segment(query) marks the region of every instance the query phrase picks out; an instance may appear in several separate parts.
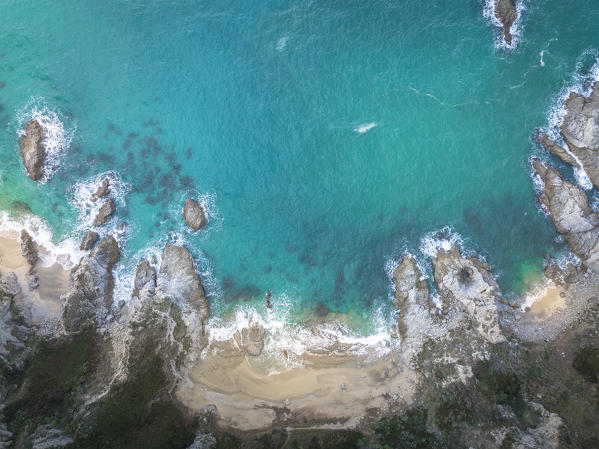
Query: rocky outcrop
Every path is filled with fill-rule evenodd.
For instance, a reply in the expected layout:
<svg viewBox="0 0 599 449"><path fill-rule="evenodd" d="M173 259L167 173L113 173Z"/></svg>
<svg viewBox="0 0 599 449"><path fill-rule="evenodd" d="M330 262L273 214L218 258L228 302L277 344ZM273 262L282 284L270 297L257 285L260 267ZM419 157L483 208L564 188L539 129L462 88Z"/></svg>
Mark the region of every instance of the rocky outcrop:
<svg viewBox="0 0 599 449"><path fill-rule="evenodd" d="M206 218L205 213L202 207L195 201L191 199L187 199L184 206L183 213L184 219L186 223L189 227L195 231L197 231L206 225Z"/></svg>
<svg viewBox="0 0 599 449"><path fill-rule="evenodd" d="M154 297L156 286L156 281L157 277L155 268L151 266L148 262L144 260L137 266L134 282L134 289L131 297L137 298L142 301L149 301Z"/></svg>
<svg viewBox="0 0 599 449"><path fill-rule="evenodd" d="M582 260L586 267L595 272L599 272L599 215L590 206L586 193L579 187L565 180L559 172L547 164L535 159L532 164L536 172L543 182L543 191L539 198L541 204L549 213L557 231L564 235L574 253Z"/></svg>
<svg viewBox="0 0 599 449"><path fill-rule="evenodd" d="M557 144L544 134L539 135L539 142L563 161L578 168L584 169L593 185L599 189L599 82L595 82L589 98L573 91L569 96L564 105L567 112L560 127L561 134L568 148L566 149Z"/></svg>
<svg viewBox="0 0 599 449"><path fill-rule="evenodd" d="M18 282L17 276L14 272L10 272L0 278L0 290L2 294L14 297L22 292L21 288Z"/></svg>
<svg viewBox="0 0 599 449"><path fill-rule="evenodd" d="M501 290L494 278L488 265L475 258L465 258L461 256L460 251L456 246L447 251L442 248L432 260L434 271L434 279L439 289L443 302L444 313L465 313L470 319L480 335L490 343L496 343L505 340L500 328L498 320L497 303L502 302Z"/></svg>
<svg viewBox="0 0 599 449"><path fill-rule="evenodd" d="M38 250L38 246L27 231L23 229L20 236L21 242L21 251L22 255L27 261L27 263L33 267L37 262L39 257Z"/></svg>
<svg viewBox="0 0 599 449"><path fill-rule="evenodd" d="M96 191L90 197L90 201L94 202L101 198L106 197L110 192L110 182L109 178L104 178L104 179L101 184Z"/></svg>
<svg viewBox="0 0 599 449"><path fill-rule="evenodd" d="M80 246L80 250L85 251L86 251L90 250L97 241L99 237L99 234L94 231L90 230L88 230L82 239Z"/></svg>
<svg viewBox="0 0 599 449"><path fill-rule="evenodd" d="M512 46L512 39L511 28L513 24L516 20L518 15L516 4L516 0L496 0L495 7L495 15L498 20L501 23L505 42L508 46Z"/></svg>
<svg viewBox="0 0 599 449"><path fill-rule="evenodd" d="M165 298L169 298L180 304L186 304L192 307L198 314L201 320L204 321L208 319L210 315L208 302L200 279L195 269L191 255L186 248L172 244L167 244L164 249L158 277L157 288L157 295Z"/></svg>
<svg viewBox="0 0 599 449"><path fill-rule="evenodd" d="M403 259L399 266L393 271L393 278L395 285L395 293L393 303L396 309L400 310L400 315L398 321L398 328L400 337L405 340L408 324L411 320L411 316L418 310L423 308L428 309L430 304L429 291L426 281L420 279L420 273L415 258L408 254Z"/></svg>
<svg viewBox="0 0 599 449"><path fill-rule="evenodd" d="M102 225L108 221L115 211L115 204L113 199L109 199L101 206L95 219L94 218L93 226L98 227Z"/></svg>
<svg viewBox="0 0 599 449"><path fill-rule="evenodd" d="M20 138L19 143L24 164L29 176L33 181L37 181L42 178L42 170L46 155L46 150L44 145L45 133L43 128L37 120L31 120L26 124L25 135Z"/></svg>
<svg viewBox="0 0 599 449"><path fill-rule="evenodd" d="M63 298L65 303L62 318L65 329L69 332L74 332L79 330L84 322L93 321L97 318L101 319L105 317L112 302L112 297L114 282L112 271L120 257L120 251L115 238L111 236L99 242L88 256L83 258L78 266L74 268L71 274L71 286Z"/></svg>

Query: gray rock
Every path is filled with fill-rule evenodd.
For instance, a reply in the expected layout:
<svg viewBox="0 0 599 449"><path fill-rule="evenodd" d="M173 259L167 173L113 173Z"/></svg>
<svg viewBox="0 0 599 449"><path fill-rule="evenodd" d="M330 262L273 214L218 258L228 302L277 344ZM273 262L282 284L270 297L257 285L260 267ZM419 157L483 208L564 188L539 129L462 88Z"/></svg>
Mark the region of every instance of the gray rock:
<svg viewBox="0 0 599 449"><path fill-rule="evenodd" d="M198 313L203 322L210 317L209 304L199 277L195 270L194 264L190 253L186 248L172 244L167 244L163 252L162 259L157 282L158 294L162 297L166 297L170 298L176 302L186 303L193 307Z"/></svg>
<svg viewBox="0 0 599 449"><path fill-rule="evenodd" d="M101 185L98 188L95 193L93 193L90 197L90 201L94 202L101 198L106 197L110 192L110 187L109 189L110 182L108 178L104 178Z"/></svg>
<svg viewBox="0 0 599 449"><path fill-rule="evenodd" d="M595 213L590 206L586 193L579 187L565 180L559 172L550 166L535 159L532 165L543 182L543 192L539 198L542 205L547 209L558 232L564 235L574 253L583 260L585 266L595 272L599 272L599 214Z"/></svg>
<svg viewBox="0 0 599 449"><path fill-rule="evenodd" d="M1 277L0 282L0 290L6 294L13 297L21 293L21 288L18 282L17 276L14 272L10 272Z"/></svg>
<svg viewBox="0 0 599 449"><path fill-rule="evenodd" d="M20 138L19 143L24 164L30 178L34 181L38 181L42 176L42 170L46 155L46 150L44 145L45 133L43 128L37 120L31 120L26 124L25 135Z"/></svg>
<svg viewBox="0 0 599 449"><path fill-rule="evenodd" d="M512 43L511 27L516 20L517 16L516 0L496 0L495 7L495 15L497 19L501 22L503 29L504 40L509 47Z"/></svg>
<svg viewBox="0 0 599 449"><path fill-rule="evenodd" d="M261 354L264 346L264 340L265 330L261 324L257 323L252 323L248 326L235 333L234 338L238 346L248 355L253 356L257 356Z"/></svg>
<svg viewBox="0 0 599 449"><path fill-rule="evenodd" d="M488 265L475 258L465 258L461 256L460 251L456 246L447 251L441 249L432 260L434 271L434 278L444 303L444 312L463 312L469 316L480 335L490 343L496 343L505 340L498 323L497 302L503 302L501 290L494 278Z"/></svg>
<svg viewBox="0 0 599 449"><path fill-rule="evenodd" d="M155 293L157 276L156 271L148 262L144 260L137 266L134 282L134 288L132 296L138 298L143 301L148 301L152 299Z"/></svg>
<svg viewBox="0 0 599 449"><path fill-rule="evenodd" d="M39 257L38 252L38 246L27 231L23 229L21 232L21 251L22 255L27 261L29 265L34 266L38 260Z"/></svg>
<svg viewBox="0 0 599 449"><path fill-rule="evenodd" d="M28 287L30 291L32 291L38 288L39 288L39 277L36 275L31 275L28 280Z"/></svg>
<svg viewBox="0 0 599 449"><path fill-rule="evenodd" d="M206 218L205 213L202 207L195 201L191 199L187 199L185 203L183 211L184 219L186 223L189 227L195 231L197 231L206 225Z"/></svg>
<svg viewBox="0 0 599 449"><path fill-rule="evenodd" d="M393 279L395 283L395 293L393 303L396 309L400 309L401 311L398 323L398 329L401 337L405 339L407 324L405 318L409 313L409 309L419 306L428 307L430 303L429 290L426 281L420 279L420 273L415 258L410 255L406 255L400 264L393 272Z"/></svg>
<svg viewBox="0 0 599 449"><path fill-rule="evenodd" d="M88 230L82 239L82 241L80 245L80 250L85 251L86 251L90 250L97 241L99 237L99 234L94 231L90 230Z"/></svg>
<svg viewBox="0 0 599 449"><path fill-rule="evenodd" d="M65 303L62 318L65 329L69 332L77 332L86 321L93 321L97 319L105 319L112 301L114 282L112 271L120 256L118 242L111 236L97 243L89 256L82 258L80 264L71 271L71 286L63 298Z"/></svg>
<svg viewBox="0 0 599 449"><path fill-rule="evenodd" d="M109 199L102 205L95 219L94 218L93 226L97 227L102 225L108 221L115 211L115 204L113 200Z"/></svg>
<svg viewBox="0 0 599 449"><path fill-rule="evenodd" d="M567 163L576 167L582 167L595 187L599 189L599 82L595 82L589 98L574 92L569 96L564 105L567 112L560 127L561 134L571 154L542 136L539 140L554 154Z"/></svg>

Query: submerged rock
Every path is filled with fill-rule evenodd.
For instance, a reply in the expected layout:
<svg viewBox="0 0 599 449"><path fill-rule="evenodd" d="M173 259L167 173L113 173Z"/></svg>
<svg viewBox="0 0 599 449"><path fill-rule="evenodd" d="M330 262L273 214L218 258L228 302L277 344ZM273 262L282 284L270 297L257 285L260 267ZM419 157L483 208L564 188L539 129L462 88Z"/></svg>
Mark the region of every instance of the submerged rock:
<svg viewBox="0 0 599 449"><path fill-rule="evenodd" d="M599 215L590 206L586 193L579 187L565 180L559 172L547 164L535 159L532 165L543 182L543 192L539 198L542 205L547 209L558 232L564 235L574 253L581 258L585 265L594 272L599 272Z"/></svg>
<svg viewBox="0 0 599 449"><path fill-rule="evenodd" d="M31 120L26 124L25 135L20 138L19 143L24 164L30 178L34 181L38 181L42 176L42 170L46 155L46 150L44 145L45 133L43 128L37 120Z"/></svg>
<svg viewBox="0 0 599 449"><path fill-rule="evenodd" d="M86 251L90 250L97 241L99 237L99 234L94 231L90 230L88 230L82 239L82 241L80 245L80 250L85 251Z"/></svg>
<svg viewBox="0 0 599 449"><path fill-rule="evenodd" d="M257 356L261 354L264 346L264 341L265 329L260 323L251 323L250 325L236 332L234 338L242 350L248 355L253 356Z"/></svg>
<svg viewBox="0 0 599 449"><path fill-rule="evenodd" d="M95 193L93 193L90 197L90 201L94 202L101 198L105 197L106 196L110 193L110 181L108 178L104 178L101 185L98 188Z"/></svg>
<svg viewBox="0 0 599 449"><path fill-rule="evenodd" d="M39 259L38 246L27 231L23 229L21 232L21 251L22 255L27 261L27 263L33 267Z"/></svg>
<svg viewBox="0 0 599 449"><path fill-rule="evenodd" d="M115 211L115 205L114 200L109 199L102 205L95 219L94 218L93 226L97 227L102 225L108 221Z"/></svg>
<svg viewBox="0 0 599 449"><path fill-rule="evenodd" d="M70 332L78 331L84 322L92 321L96 318L104 319L112 302L112 297L114 282L112 271L120 257L120 251L115 238L111 236L99 242L88 256L83 258L78 266L74 268L71 274L71 286L63 298L65 303L62 318L65 329Z"/></svg>
<svg viewBox="0 0 599 449"><path fill-rule="evenodd" d="M455 308L464 312L471 318L479 334L490 343L497 343L505 339L499 327L497 307L497 302L503 302L501 290L494 278L488 265L475 258L465 258L461 256L460 251L456 246L447 251L442 248L432 260L434 271L434 278L444 303L443 308L446 313Z"/></svg>
<svg viewBox="0 0 599 449"><path fill-rule="evenodd" d="M430 302L428 285L425 280L420 280L420 272L413 256L407 254L400 264L393 272L393 279L395 283L395 293L393 303L396 309L400 309L401 313L398 322L398 329L401 337L405 339L408 323L406 317L413 312L416 307L423 307L428 308Z"/></svg>
<svg viewBox="0 0 599 449"><path fill-rule="evenodd" d="M199 315L202 321L206 320L210 317L209 304L205 292L200 279L195 270L194 264L190 253L186 248L172 244L167 244L164 249L157 284L158 290L158 294L163 297L167 297L177 302L189 304Z"/></svg>
<svg viewBox="0 0 599 449"><path fill-rule="evenodd" d="M206 218L205 213L203 209L197 202L192 199L187 199L185 203L183 211L184 219L186 223L189 227L195 231L197 231L206 225Z"/></svg>
<svg viewBox="0 0 599 449"><path fill-rule="evenodd" d="M147 301L152 299L155 293L157 276L155 268L151 266L148 262L144 260L137 266L134 282L134 289L131 297L136 297L143 301Z"/></svg>
<svg viewBox="0 0 599 449"><path fill-rule="evenodd" d="M502 25L504 39L507 45L511 47L512 41L511 28L513 24L517 18L517 14L516 0L496 0L495 7L495 15Z"/></svg>

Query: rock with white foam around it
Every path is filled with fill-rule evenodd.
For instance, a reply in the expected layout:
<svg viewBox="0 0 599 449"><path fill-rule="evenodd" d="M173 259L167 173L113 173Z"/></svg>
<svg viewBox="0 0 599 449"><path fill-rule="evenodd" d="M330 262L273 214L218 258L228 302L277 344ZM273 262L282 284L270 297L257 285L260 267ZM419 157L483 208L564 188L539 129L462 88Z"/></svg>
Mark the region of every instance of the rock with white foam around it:
<svg viewBox="0 0 599 449"><path fill-rule="evenodd" d="M113 200L109 199L102 205L93 223L93 227L98 227L102 225L108 221L115 211L116 208Z"/></svg>
<svg viewBox="0 0 599 449"><path fill-rule="evenodd" d="M518 16L516 0L496 0L495 7L495 16L501 22L505 42L508 46L512 46L512 39L511 28Z"/></svg>
<svg viewBox="0 0 599 449"><path fill-rule="evenodd" d="M535 159L532 164L536 172L543 182L543 191L539 198L540 203L544 206L549 213L557 231L564 235L574 253L583 261L584 265L594 272L599 272L599 215L591 207L587 196L583 189L565 180L559 172L547 164Z"/></svg>
<svg viewBox="0 0 599 449"><path fill-rule="evenodd" d="M197 231L206 225L206 218L205 213L202 207L195 201L191 199L187 199L185 203L183 211L184 219L186 223L189 227L195 231Z"/></svg>
<svg viewBox="0 0 599 449"><path fill-rule="evenodd" d="M20 138L19 143L24 164L29 176L34 181L39 181L42 177L42 171L46 156L46 150L44 145L45 133L43 128L37 120L31 120L26 124L25 135Z"/></svg>

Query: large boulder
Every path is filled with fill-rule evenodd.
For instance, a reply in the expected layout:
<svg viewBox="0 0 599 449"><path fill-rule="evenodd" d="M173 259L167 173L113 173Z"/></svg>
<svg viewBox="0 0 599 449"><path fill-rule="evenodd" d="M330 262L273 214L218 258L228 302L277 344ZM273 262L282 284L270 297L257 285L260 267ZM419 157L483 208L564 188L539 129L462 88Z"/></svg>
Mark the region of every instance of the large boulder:
<svg viewBox="0 0 599 449"><path fill-rule="evenodd" d="M31 236L27 231L23 229L20 236L21 242L21 251L22 255L27 261L27 263L33 267L39 259L38 248L37 243L33 240Z"/></svg>
<svg viewBox="0 0 599 449"><path fill-rule="evenodd" d="M395 285L395 293L393 303L396 309L400 310L400 315L398 321L398 328L400 336L405 339L408 325L414 314L419 314L424 309L429 309L430 302L429 291L426 281L420 278L420 273L416 261L413 256L408 254L404 257L402 261L393 273L393 278Z"/></svg>
<svg viewBox="0 0 599 449"><path fill-rule="evenodd" d="M155 293L157 276L155 268L151 266L148 262L144 260L137 266L134 282L134 289L131 297L135 297L143 301L148 301L152 299Z"/></svg>
<svg viewBox="0 0 599 449"><path fill-rule="evenodd" d="M475 258L464 258L456 246L448 250L440 249L432 260L434 271L434 279L437 285L444 304L444 312L449 313L462 312L467 315L480 335L490 343L496 343L505 340L500 328L498 320L497 303L503 302L501 290L493 276L489 266L485 263Z"/></svg>
<svg viewBox="0 0 599 449"><path fill-rule="evenodd" d="M94 218L93 226L97 227L102 225L108 221L115 211L116 207L113 199L109 199L101 206L95 219Z"/></svg>
<svg viewBox="0 0 599 449"><path fill-rule="evenodd" d="M8 296L13 297L21 293L21 288L18 282L17 276L14 272L10 272L0 277L0 295Z"/></svg>
<svg viewBox="0 0 599 449"><path fill-rule="evenodd" d="M496 0L495 7L495 16L500 22L502 26L505 43L509 46L511 46L512 42L511 28L514 22L516 21L518 13L517 14L516 0Z"/></svg>
<svg viewBox="0 0 599 449"><path fill-rule="evenodd" d="M599 82L595 82L589 98L573 91L569 96L564 105L567 112L560 127L561 134L568 148L564 148L554 142L544 134L539 135L540 143L567 164L584 169L593 185L599 189Z"/></svg>
<svg viewBox="0 0 599 449"><path fill-rule="evenodd" d="M85 322L105 318L112 303L113 298L114 280L112 271L120 257L120 251L115 238L111 236L99 242L88 256L83 258L79 264L71 273L71 286L63 298L65 304L62 318L65 329L69 332L78 331Z"/></svg>
<svg viewBox="0 0 599 449"><path fill-rule="evenodd" d="M205 213L202 207L195 201L191 199L187 199L184 206L183 213L184 219L186 223L189 227L195 231L197 231L206 225L206 218Z"/></svg>
<svg viewBox="0 0 599 449"><path fill-rule="evenodd" d="M158 277L157 288L157 295L164 298L169 298L180 304L187 304L193 308L199 315L200 319L204 321L208 319L210 315L208 301L200 279L195 269L191 255L187 249L181 246L171 244L167 244L164 249Z"/></svg>
<svg viewBox="0 0 599 449"><path fill-rule="evenodd" d="M599 272L599 215L590 206L586 193L579 187L565 180L559 172L547 164L535 159L533 163L533 167L543 183L543 191L539 198L540 202L549 213L557 231L565 236L572 250L584 263L590 269L595 272Z"/></svg>
<svg viewBox="0 0 599 449"><path fill-rule="evenodd" d="M90 250L97 241L99 237L99 234L94 231L90 230L88 230L82 239L82 241L80 245L80 250L85 251L86 251Z"/></svg>
<svg viewBox="0 0 599 449"><path fill-rule="evenodd" d="M44 129L37 120L31 120L26 124L25 135L20 138L19 143L24 164L30 178L34 181L38 181L42 176L42 171L46 156L46 150L44 145L45 135Z"/></svg>

